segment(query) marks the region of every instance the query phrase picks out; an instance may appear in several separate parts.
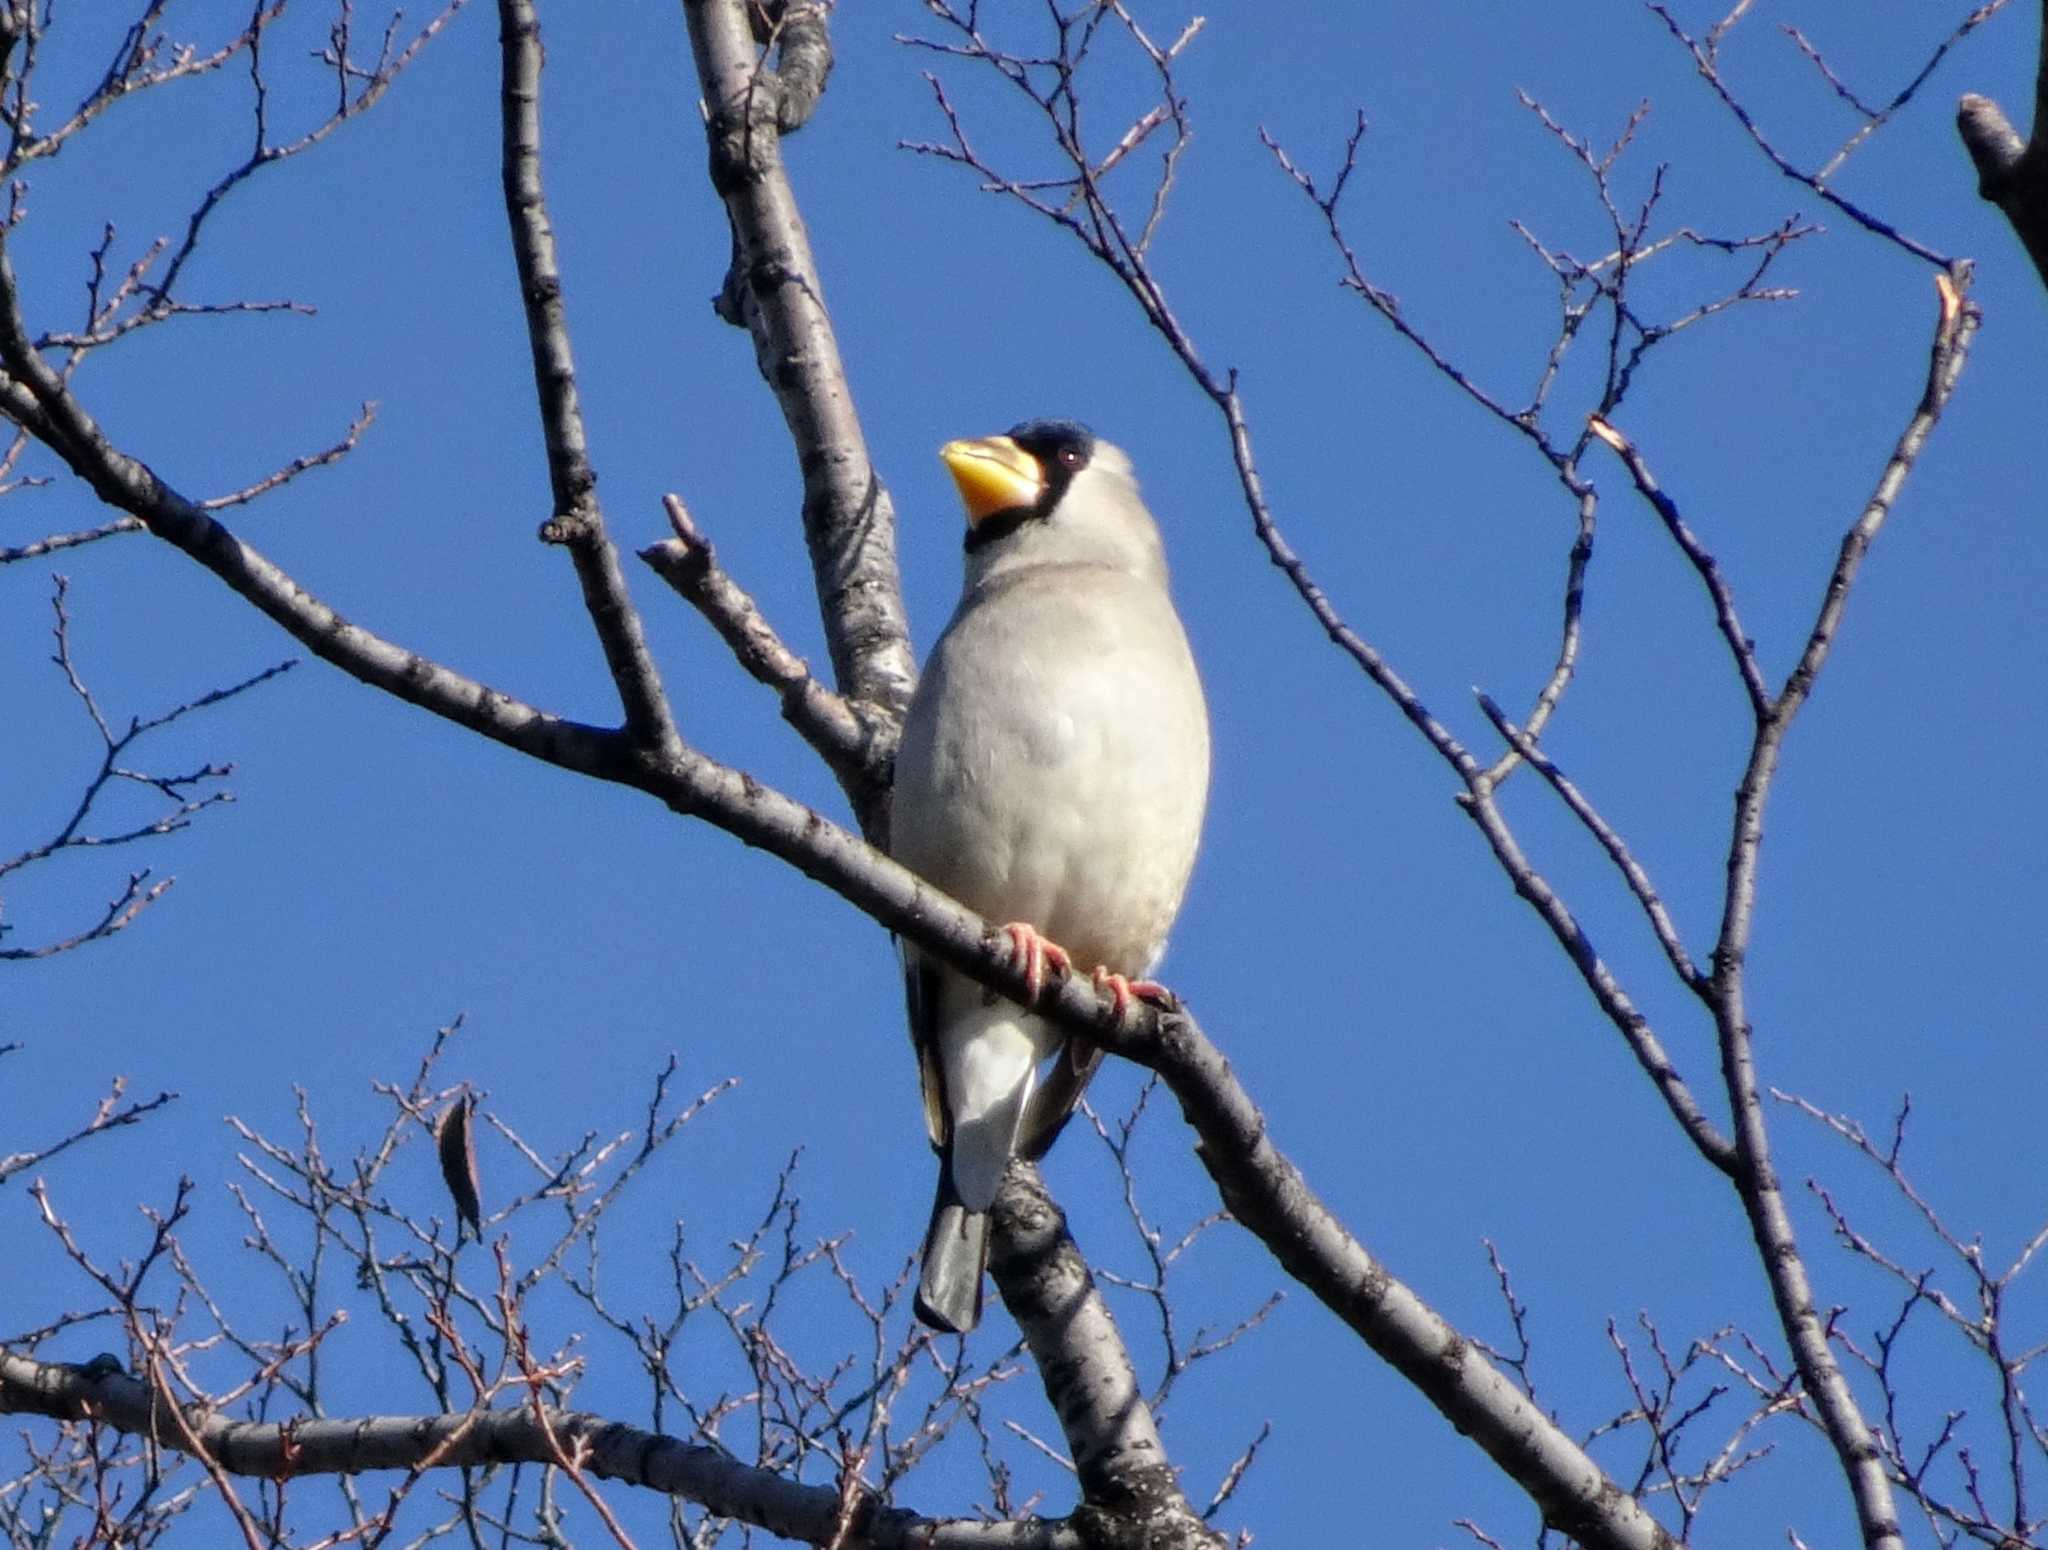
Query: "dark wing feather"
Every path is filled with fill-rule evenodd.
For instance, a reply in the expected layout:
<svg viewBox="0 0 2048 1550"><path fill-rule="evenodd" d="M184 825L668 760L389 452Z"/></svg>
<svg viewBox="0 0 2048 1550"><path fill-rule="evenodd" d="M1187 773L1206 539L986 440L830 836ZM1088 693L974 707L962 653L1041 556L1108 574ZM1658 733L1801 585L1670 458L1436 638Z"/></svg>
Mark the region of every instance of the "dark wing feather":
<svg viewBox="0 0 2048 1550"><path fill-rule="evenodd" d="M937 1025L940 997L939 970L912 948L898 942L905 969L905 988L909 1031L918 1062L922 1098L929 1136L935 1149L943 1152L950 1138L950 1116L943 1089L943 1071L938 1052Z"/></svg>
<svg viewBox="0 0 2048 1550"><path fill-rule="evenodd" d="M1019 1155L1034 1162L1042 1157L1060 1135L1104 1057L1104 1051L1087 1039L1070 1036L1033 1094L1020 1131Z"/></svg>

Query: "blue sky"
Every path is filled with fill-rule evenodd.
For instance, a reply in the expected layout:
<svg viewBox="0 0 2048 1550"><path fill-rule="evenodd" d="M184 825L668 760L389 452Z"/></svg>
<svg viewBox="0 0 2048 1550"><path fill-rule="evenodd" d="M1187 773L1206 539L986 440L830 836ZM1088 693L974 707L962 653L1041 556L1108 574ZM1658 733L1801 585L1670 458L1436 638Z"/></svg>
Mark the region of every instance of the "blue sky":
<svg viewBox="0 0 2048 1550"><path fill-rule="evenodd" d="M908 604L921 650L945 622L957 584L959 515L935 447L1045 413L1077 416L1130 450L1164 530L1215 721L1216 779L1206 845L1165 972L1226 1050L1283 1144L1368 1246L1461 1328L1506 1338L1482 1239L1496 1243L1532 1313L1542 1397L1579 1433L1626 1405L1603 1326L1648 1309L1674 1346L1732 1322L1776 1340L1735 1201L1700 1164L1454 802L1446 770L1319 631L1252 540L1218 422L1117 288L1058 233L896 143L944 133L903 33L934 25L900 2L840 8L837 69L817 120L786 146L877 465L896 498ZM63 933L145 862L178 885L120 939L0 978L1 1153L62 1133L116 1073L178 1104L47 1169L53 1195L105 1255L133 1254L180 1171L199 1181L191 1251L262 1307L225 1186L237 1147L221 1116L286 1133L303 1086L335 1155L365 1144L437 1024L469 1019L445 1065L544 1150L629 1124L671 1050L686 1089L741 1082L639 1185L611 1282L625 1299L676 1216L709 1253L760 1215L780 1161L800 1143L807 1234L850 1234L848 1262L877 1282L895 1274L922 1231L931 1188L892 952L879 928L784 867L636 796L531 764L312 663L161 738L153 768L232 759L235 802L166 843L43 866L5 895L16 945ZM1368 271L1445 350L1506 399L1526 397L1555 329L1554 284L1508 223L1583 256L1605 249L1588 181L1514 96L1603 143L1645 99L1651 112L1619 179L1632 198L1668 163L1660 225L1746 233L1800 212L1830 228L1782 261L1799 299L1715 318L1659 349L1619 419L1724 564L1773 679L1795 659L1835 552L1919 392L1934 304L1928 269L1835 216L1763 163L1653 16L1634 5L1415 7L1368 23L1341 7L1222 8L1186 57L1194 133L1156 263L1210 361L1238 366L1275 512L1339 607L1470 744L1493 748L1470 687L1523 707L1550 663L1572 512L1542 464L1342 292L1316 217L1256 140L1263 124L1310 169L1329 170L1357 106L1371 119L1347 216ZM1931 1198L2003 1260L2043 1219L2040 930L2044 539L2039 410L2048 308L2014 236L1977 193L1949 115L1962 89L2027 103L2032 20L2013 7L1966 43L1840 185L1938 249L1977 256L1985 326L1955 404L1868 563L1820 690L1795 729L1770 815L1753 991L1764 1079L1878 1128L1913 1094L1909 1163ZM293 296L318 316L178 320L93 361L79 389L113 437L193 496L223 492L339 435L362 399L381 407L359 451L229 521L344 616L566 716L616 716L565 558L533 541L548 493L497 179L496 18L472 3L375 113L232 195L192 266L192 299ZM747 339L711 316L729 239L706 182L686 40L669 9L547 15L546 169L601 497L622 546L664 536L659 496L675 490L791 643L824 659L797 522L798 477ZM1583 667L1546 742L1652 869L1696 954L1710 946L1746 717L1699 585L1613 461L1593 461L1603 500ZM1168 1410L1167 1441L1198 1500L1264 1420L1274 1438L1225 1520L1283 1545L1362 1517L1388 1546L1460 1543L1456 1517L1525 1538L1530 1514L1479 1455L1298 1289L1259 1335L1191 1373ZM133 536L0 574L0 855L35 842L62 817L98 743L48 661L50 572L70 575L75 655L111 715L151 713L301 651L178 553ZM38 328L72 324L102 221L132 257L245 149L247 92L239 76L186 83L122 107L35 176L14 252ZM1793 153L1818 162L1854 125L1775 25L1795 21L1872 97L1906 80L1963 7L1761 7L1727 45L1726 68ZM644 571L630 577L688 739L839 817L831 781L697 618ZM1508 811L1697 1084L1712 1085L1712 1037L1595 849L1526 774ZM1811 1436L1778 1432L1780 1455L1709 1503L1706 1539L1841 1541L1854 1525ZM89 1296L61 1273L20 1179L0 1188L0 1325L34 1324ZM1138 1264L1102 1148L1076 1130L1049 1169L1083 1246L1114 1269ZM1825 1174L1915 1266L1939 1259L1837 1142L1779 1115L1784 1175ZM1230 1320L1283 1280L1255 1243L1224 1228L1193 1255L1189 1316ZM1146 1140L1145 1196L1169 1227L1210 1209L1209 1184L1163 1103ZM1795 1193L1821 1296L1866 1331L1895 1305ZM272 50L279 124L309 123L324 101L310 12ZM85 492L64 482L0 505L0 545L101 520ZM948 83L995 153L1042 167L1012 108L957 70ZM1648 281L1673 312L1732 283L1723 260L1681 253ZM1991 1396L1930 1333L1922 1421ZM944 1513L975 1501L975 1461L945 1454L905 1502ZM617 1352L594 1340L583 1404L625 1394ZM1574 362L1554 401L1557 428L1583 414L1591 377ZM413 1149L410 1207L441 1209L427 1149ZM2039 1339L2045 1300L2022 1286L2011 1319ZM1019 1387L1019 1420L1050 1435L1042 1400ZM1096 1092L1114 1110L1134 1081L1113 1069Z"/></svg>

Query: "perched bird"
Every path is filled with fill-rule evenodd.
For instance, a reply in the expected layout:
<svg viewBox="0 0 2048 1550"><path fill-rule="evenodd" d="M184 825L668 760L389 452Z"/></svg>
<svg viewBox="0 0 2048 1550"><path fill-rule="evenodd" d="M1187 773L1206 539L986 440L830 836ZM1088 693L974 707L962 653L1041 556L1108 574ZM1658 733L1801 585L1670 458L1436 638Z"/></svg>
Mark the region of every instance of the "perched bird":
<svg viewBox="0 0 2048 1550"><path fill-rule="evenodd" d="M1051 967L1091 966L1120 1013L1162 952L1195 859L1209 780L1209 733L1201 686L1171 597L1158 528L1144 506L1126 454L1070 420L1022 423L1004 436L948 443L940 452L967 509L965 584L959 606L932 653L907 714L895 769L891 851L906 866L1005 930L1034 983ZM929 1326L964 1333L979 1320L991 1206L1012 1157L1043 1155L1069 1116L1102 1054L943 964L905 948L909 1019L940 1176L915 1309Z"/></svg>

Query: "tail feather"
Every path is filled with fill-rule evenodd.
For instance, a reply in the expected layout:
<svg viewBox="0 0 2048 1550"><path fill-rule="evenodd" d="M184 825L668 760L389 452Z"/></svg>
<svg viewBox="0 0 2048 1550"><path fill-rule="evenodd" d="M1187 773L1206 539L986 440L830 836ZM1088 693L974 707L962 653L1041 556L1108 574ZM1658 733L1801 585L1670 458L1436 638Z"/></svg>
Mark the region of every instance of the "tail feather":
<svg viewBox="0 0 2048 1550"><path fill-rule="evenodd" d="M989 1210L1012 1158L1019 1151L1036 1081L1036 1066L1055 1046L1056 1037L1040 1022L1004 1000L978 1003L950 1017L939 1037L949 1123L944 1148L958 1199L971 1213Z"/></svg>
<svg viewBox="0 0 2048 1550"><path fill-rule="evenodd" d="M945 1151L945 1170L955 1197L970 1213L985 1213L992 1205L1010 1162L1019 1150L1024 1123L1035 1084L1031 1067L1025 1065L1011 1090L975 1114L954 1113L950 1139Z"/></svg>
<svg viewBox="0 0 2048 1550"><path fill-rule="evenodd" d="M1059 1037L1047 1024L957 975L941 980L941 1005L931 1005L928 983L917 985L912 1014L932 1019L920 1034L928 1113L942 1158L939 1189L926 1239L915 1307L919 1317L934 1328L964 1334L978 1323L991 1228L988 1216L1011 1162L1025 1146L1039 1064L1058 1048Z"/></svg>
<svg viewBox="0 0 2048 1550"><path fill-rule="evenodd" d="M953 1185L951 1165L942 1163L940 1183L924 1246L921 1274L913 1308L926 1325L949 1333L964 1334L975 1328L980 1316L990 1228L987 1212L968 1210Z"/></svg>

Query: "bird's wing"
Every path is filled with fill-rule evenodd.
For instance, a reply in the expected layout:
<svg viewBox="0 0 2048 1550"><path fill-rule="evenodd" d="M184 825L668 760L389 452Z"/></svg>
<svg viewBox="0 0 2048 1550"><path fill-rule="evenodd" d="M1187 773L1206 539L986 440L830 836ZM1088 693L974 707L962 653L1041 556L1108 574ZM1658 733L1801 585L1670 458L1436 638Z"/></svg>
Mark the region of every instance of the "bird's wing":
<svg viewBox="0 0 2048 1550"><path fill-rule="evenodd" d="M929 1137L934 1148L943 1152L950 1139L951 1124L945 1094L943 1065L939 1057L938 1020L940 1005L940 969L910 945L898 943L904 965L908 1028L918 1063L922 1100Z"/></svg>
<svg viewBox="0 0 2048 1550"><path fill-rule="evenodd" d="M1086 1088L1105 1056L1101 1047L1082 1037L1070 1035L1032 1098L1021 1128L1019 1154L1032 1162L1043 1156L1057 1139L1076 1108Z"/></svg>

